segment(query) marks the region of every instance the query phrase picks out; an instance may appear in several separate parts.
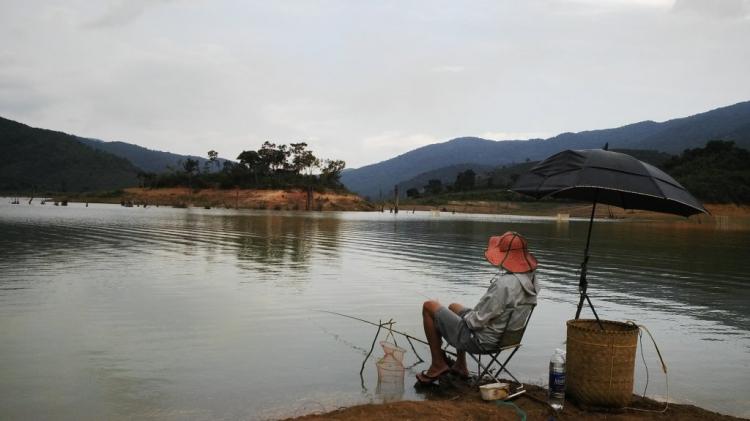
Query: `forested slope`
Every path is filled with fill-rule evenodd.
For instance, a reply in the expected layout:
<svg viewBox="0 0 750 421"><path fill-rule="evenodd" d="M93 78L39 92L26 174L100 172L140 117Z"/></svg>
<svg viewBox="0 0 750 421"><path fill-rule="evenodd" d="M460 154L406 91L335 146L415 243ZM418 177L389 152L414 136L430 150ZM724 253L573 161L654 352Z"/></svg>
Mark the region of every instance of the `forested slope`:
<svg viewBox="0 0 750 421"><path fill-rule="evenodd" d="M33 128L17 122L0 117L0 190L6 194L78 192L82 191L115 189L136 186L138 169L126 159L117 157L111 154L95 150L77 141L75 136L55 131Z"/></svg>
<svg viewBox="0 0 750 421"><path fill-rule="evenodd" d="M145 171L158 174L168 172L169 167L180 169L178 167L189 158L198 161L200 168L205 166L209 159L202 157L181 155L173 153L153 150L133 144L117 141L107 142L96 139L77 137L77 140L93 148L127 159L139 168ZM218 158L218 164L219 168L223 163L224 159Z"/></svg>

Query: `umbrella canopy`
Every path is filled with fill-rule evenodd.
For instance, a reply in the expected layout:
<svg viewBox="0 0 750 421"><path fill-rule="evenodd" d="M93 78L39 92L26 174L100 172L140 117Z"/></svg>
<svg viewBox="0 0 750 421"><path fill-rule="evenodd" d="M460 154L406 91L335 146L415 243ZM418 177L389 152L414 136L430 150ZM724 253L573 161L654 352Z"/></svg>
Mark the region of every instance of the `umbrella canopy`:
<svg viewBox="0 0 750 421"><path fill-rule="evenodd" d="M679 215L687 217L699 213L708 213L700 203L674 179L659 169L628 155L606 150L606 145L604 149L576 150L566 150L550 157L531 168L528 173L524 174L511 186L510 190L540 199L548 196L592 202L593 204L584 258L581 267L579 290L581 295L576 314L576 320L586 299L598 322L599 318L587 294L587 266L589 258L589 247L594 216L597 202L629 209L639 209Z"/></svg>
<svg viewBox="0 0 750 421"><path fill-rule="evenodd" d="M698 201L674 179L662 171L629 155L600 149L567 150L554 155L539 163L515 182L510 190L540 199L549 196L606 204L628 209L639 209L686 216L701 213L708 213Z"/></svg>

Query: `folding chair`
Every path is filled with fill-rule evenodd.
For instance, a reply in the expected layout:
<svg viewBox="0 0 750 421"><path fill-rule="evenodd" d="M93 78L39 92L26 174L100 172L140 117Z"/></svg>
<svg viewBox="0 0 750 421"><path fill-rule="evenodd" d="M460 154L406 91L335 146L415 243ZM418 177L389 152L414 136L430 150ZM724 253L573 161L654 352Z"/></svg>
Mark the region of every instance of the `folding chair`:
<svg viewBox="0 0 750 421"><path fill-rule="evenodd" d="M500 383L499 375L504 371L507 372L520 387L504 399L508 399L526 393L522 383L507 369L507 365L512 358L521 346L521 342L536 304L519 304L511 313L501 339L499 343L498 348L481 353L475 355L467 352L478 364L478 376L472 386L476 386L487 374L496 382ZM512 351L502 364L498 358L505 351ZM488 355L491 361L485 365L481 363L481 355ZM494 363L499 366L495 374L491 373ZM511 326L517 326L521 324L520 328L510 329Z"/></svg>

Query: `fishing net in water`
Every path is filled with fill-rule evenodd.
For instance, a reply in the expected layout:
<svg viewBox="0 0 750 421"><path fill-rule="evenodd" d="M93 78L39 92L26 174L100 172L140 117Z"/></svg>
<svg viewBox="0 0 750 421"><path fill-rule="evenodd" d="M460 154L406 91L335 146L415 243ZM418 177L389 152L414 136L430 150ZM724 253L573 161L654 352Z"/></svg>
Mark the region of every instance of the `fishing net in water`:
<svg viewBox="0 0 750 421"><path fill-rule="evenodd" d="M385 340L380 342L380 344L384 352L384 356L376 362L378 377L378 381L382 383L403 383L405 368L403 364L403 359L406 352L403 348L398 347L395 339L389 327L389 333ZM394 342L389 342L389 339Z"/></svg>
<svg viewBox="0 0 750 421"><path fill-rule="evenodd" d="M385 402L396 401L401 400L404 390L404 382L405 368L403 364L403 359L406 352L403 348L398 347L390 329L385 341L381 341L380 344L384 352L384 356L376 362L378 377L378 382L376 391ZM389 342L389 337L393 342Z"/></svg>

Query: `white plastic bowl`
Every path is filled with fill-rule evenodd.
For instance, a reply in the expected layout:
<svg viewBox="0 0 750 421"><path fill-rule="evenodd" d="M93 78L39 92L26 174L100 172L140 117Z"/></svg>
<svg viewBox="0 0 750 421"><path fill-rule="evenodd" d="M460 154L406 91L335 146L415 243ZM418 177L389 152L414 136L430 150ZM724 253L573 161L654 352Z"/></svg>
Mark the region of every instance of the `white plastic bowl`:
<svg viewBox="0 0 750 421"><path fill-rule="evenodd" d="M481 394L483 400L488 401L503 399L509 395L509 384L505 383L493 383L480 386L480 390Z"/></svg>

